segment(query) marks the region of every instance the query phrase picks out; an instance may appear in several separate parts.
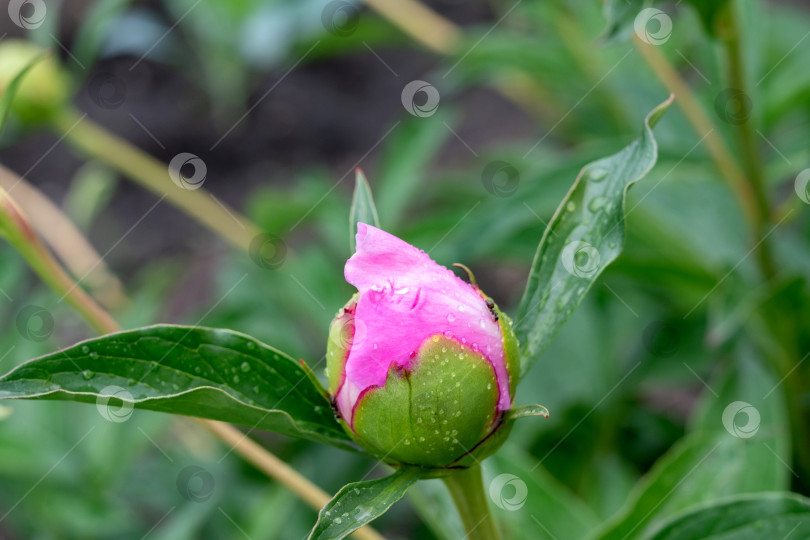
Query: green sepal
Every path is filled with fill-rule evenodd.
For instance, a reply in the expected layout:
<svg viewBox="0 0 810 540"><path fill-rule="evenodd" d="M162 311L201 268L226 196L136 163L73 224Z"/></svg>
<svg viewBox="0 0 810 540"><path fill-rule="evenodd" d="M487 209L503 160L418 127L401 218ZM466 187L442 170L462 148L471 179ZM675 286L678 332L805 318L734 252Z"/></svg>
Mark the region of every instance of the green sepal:
<svg viewBox="0 0 810 540"><path fill-rule="evenodd" d="M484 356L453 340L440 335L434 335L424 343L414 358L414 366L404 369L392 366L384 386L367 390L359 399L354 412L353 425L356 437L362 445L388 463L403 463L427 467L446 467L476 447L492 430L499 394L494 370L491 364Z"/></svg>
<svg viewBox="0 0 810 540"><path fill-rule="evenodd" d="M495 453L505 442L512 430L515 420L528 417L537 416L542 416L548 419L549 413L546 407L539 405L528 405L510 409L503 414L500 419L498 425L488 437L482 441L470 452L453 463L451 467L458 468L464 468L469 467L479 462Z"/></svg>
<svg viewBox="0 0 810 540"><path fill-rule="evenodd" d="M357 292L337 314L330 325L327 345L326 362L326 370L329 393L335 396L342 382L345 370L345 366L353 340L355 336L356 329L353 312L359 297Z"/></svg>

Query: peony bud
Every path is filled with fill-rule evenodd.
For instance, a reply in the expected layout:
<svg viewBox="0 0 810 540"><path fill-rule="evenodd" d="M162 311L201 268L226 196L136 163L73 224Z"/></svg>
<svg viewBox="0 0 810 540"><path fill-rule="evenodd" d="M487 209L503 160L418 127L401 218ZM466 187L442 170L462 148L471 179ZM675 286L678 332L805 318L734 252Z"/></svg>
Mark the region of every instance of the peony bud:
<svg viewBox="0 0 810 540"><path fill-rule="evenodd" d="M426 253L388 233L361 223L356 238L356 252L345 265L345 278L359 291L339 313L331 325L327 354L327 368L330 392L337 410L348 431L361 446L388 462L434 467L466 466L469 453L481 458L495 450L504 437L492 437L501 424L504 413L510 409L519 371L519 355L510 320L476 287L457 277L452 271L435 263Z"/></svg>

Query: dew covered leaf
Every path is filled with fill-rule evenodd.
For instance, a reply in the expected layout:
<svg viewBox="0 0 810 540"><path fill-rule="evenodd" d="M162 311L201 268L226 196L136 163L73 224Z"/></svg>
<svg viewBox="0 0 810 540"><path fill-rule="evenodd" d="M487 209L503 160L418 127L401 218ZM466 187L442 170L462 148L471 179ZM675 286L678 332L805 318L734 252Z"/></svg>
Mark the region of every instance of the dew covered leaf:
<svg viewBox="0 0 810 540"><path fill-rule="evenodd" d="M0 399L43 399L96 403L103 415L121 417L133 408L206 418L313 440L345 448L352 448L348 438L338 423L324 394L299 363L289 356L246 335L229 330L169 325L156 325L112 334L82 342L63 350L37 358L22 364L0 378Z"/></svg>
<svg viewBox="0 0 810 540"><path fill-rule="evenodd" d="M652 133L652 128L675 99L671 96L648 114L640 137L616 154L590 163L584 167L568 193L556 211L542 237L532 265L526 289L519 307L515 325L515 333L521 345L522 373L526 373L576 307L607 265L616 259L622 250L624 239L625 199L628 188L651 170L657 159L657 144Z"/></svg>

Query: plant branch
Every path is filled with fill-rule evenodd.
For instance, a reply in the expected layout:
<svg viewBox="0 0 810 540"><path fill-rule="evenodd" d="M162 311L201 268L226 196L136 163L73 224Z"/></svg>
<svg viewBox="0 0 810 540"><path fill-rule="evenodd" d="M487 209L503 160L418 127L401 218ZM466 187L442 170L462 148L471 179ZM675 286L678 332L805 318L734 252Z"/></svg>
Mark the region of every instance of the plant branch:
<svg viewBox="0 0 810 540"><path fill-rule="evenodd" d="M455 24L421 3L417 0L365 0L367 5L423 45L433 51L442 54L449 55L454 53L460 45L462 40L462 31Z"/></svg>
<svg viewBox="0 0 810 540"><path fill-rule="evenodd" d="M392 24L413 38L416 42L437 53L447 56L458 54L463 42L463 29L448 19L437 13L417 0L364 0L367 5ZM563 110L551 92L522 70L504 68L491 82L495 89L502 95L539 120L553 123L558 120L559 110Z"/></svg>
<svg viewBox="0 0 810 540"><path fill-rule="evenodd" d="M0 188L0 236L4 237L23 257L29 265L41 278L46 284L64 299L99 333L108 333L112 327L117 329L117 325L110 315L95 302L70 276L53 257L41 241L22 210L6 191Z"/></svg>
<svg viewBox="0 0 810 540"><path fill-rule="evenodd" d="M165 196L171 203L191 216L241 249L248 251L252 241L261 231L245 217L216 200L202 188L189 190L182 189L171 182L167 165L151 156L87 118L83 118L74 110L69 108L56 115L53 121L53 127L84 154L100 161L116 169L159 196Z"/></svg>
<svg viewBox="0 0 810 540"><path fill-rule="evenodd" d="M646 62L668 90L677 96L675 101L682 110L698 136L705 138L704 144L716 166L729 186L737 197L745 215L752 225L757 223L758 207L756 196L743 171L737 163L710 119L706 114L692 90L656 46L645 43L634 37L634 43Z"/></svg>
<svg viewBox="0 0 810 540"><path fill-rule="evenodd" d="M741 155L756 205L756 233L760 239L771 219L771 208L764 181L764 170L760 151L755 140L753 120L750 115L746 114L734 123ZM745 96L746 86L742 56L741 31L734 2L728 2L724 14L725 30L724 43L727 57L728 77L730 87ZM776 272L770 245L766 242L762 242L761 247L757 252L761 270L766 280L771 280Z"/></svg>
<svg viewBox="0 0 810 540"><path fill-rule="evenodd" d="M460 515L467 535L464 539L473 540L498 540L500 536L489 508L486 494L484 490L480 465L476 464L470 468L457 470L442 479L449 491Z"/></svg>
<svg viewBox="0 0 810 540"><path fill-rule="evenodd" d="M102 308L71 278L40 241L23 212L6 192L0 188L0 233L25 259L30 266L55 293L65 298L87 323L101 334L112 333L122 330L117 322ZM237 429L227 424L203 419L191 418L217 436L248 462L289 489L318 512L331 499L327 493ZM352 535L360 540L384 540L372 527L364 526Z"/></svg>
<svg viewBox="0 0 810 540"><path fill-rule="evenodd" d="M87 285L92 295L96 298L108 309L115 309L126 303L122 284L115 275L110 272L105 262L70 219L54 204L35 187L0 164L0 188L5 189L9 196L14 190L14 202L18 204L32 226L71 273Z"/></svg>

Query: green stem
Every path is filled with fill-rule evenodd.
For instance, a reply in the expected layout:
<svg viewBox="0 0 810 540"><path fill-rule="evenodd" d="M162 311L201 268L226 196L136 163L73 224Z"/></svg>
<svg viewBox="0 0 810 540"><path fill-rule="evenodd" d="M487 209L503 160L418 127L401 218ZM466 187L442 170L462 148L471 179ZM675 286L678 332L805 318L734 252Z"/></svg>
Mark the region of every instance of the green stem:
<svg viewBox="0 0 810 540"><path fill-rule="evenodd" d="M102 334L116 331L118 327L112 317L97 304L70 276L55 260L34 231L24 213L4 190L0 187L0 237L5 238L24 258L33 271L53 290L69 303L95 330Z"/></svg>
<svg viewBox="0 0 810 540"><path fill-rule="evenodd" d="M800 360L801 353L797 348L798 337L794 319L787 315L789 310L780 306L765 313L765 322L771 326L771 333L780 345L772 354L772 362L784 385L795 458L798 468L806 475L810 470L810 455L805 451L810 443L810 436L803 399L806 386L796 365ZM765 172L761 154L756 141L753 118L748 117L735 124L740 153L756 203L756 213L755 230L758 242L757 255L759 267L766 281L773 285L775 280L776 268L770 244L763 236L772 221L772 210L765 183ZM743 61L742 34L736 2L728 2L717 29L723 38L727 59L728 79L730 87L745 94L747 88Z"/></svg>
<svg viewBox="0 0 810 540"><path fill-rule="evenodd" d="M465 538L469 540L499 540L500 536L490 512L486 495L484 490L480 465L476 465L469 468L458 470L443 478L443 480L449 491L458 510L467 535Z"/></svg>
<svg viewBox="0 0 810 540"><path fill-rule="evenodd" d="M64 110L54 118L53 123L56 130L65 136L68 141L84 154L100 161L116 169L159 196L165 196L168 201L235 245L247 251L253 240L261 231L246 218L215 199L203 189L185 190L174 185L169 177L167 165L158 160L85 117L81 117L77 111L69 108Z"/></svg>
<svg viewBox="0 0 810 540"><path fill-rule="evenodd" d="M762 236L771 218L771 210L764 179L764 169L760 152L756 141L753 120L749 116L734 124L744 168L756 202L755 231L759 245L757 249L757 256L761 271L767 280L771 280L777 272L770 245ZM728 78L730 87L745 94L746 85L742 55L741 32L737 13L734 2L728 2L725 14L724 41L727 58Z"/></svg>

